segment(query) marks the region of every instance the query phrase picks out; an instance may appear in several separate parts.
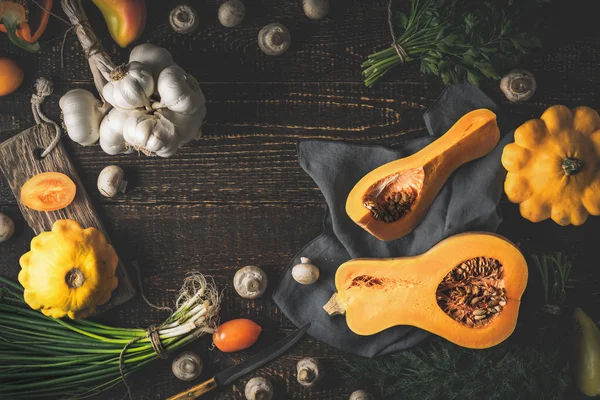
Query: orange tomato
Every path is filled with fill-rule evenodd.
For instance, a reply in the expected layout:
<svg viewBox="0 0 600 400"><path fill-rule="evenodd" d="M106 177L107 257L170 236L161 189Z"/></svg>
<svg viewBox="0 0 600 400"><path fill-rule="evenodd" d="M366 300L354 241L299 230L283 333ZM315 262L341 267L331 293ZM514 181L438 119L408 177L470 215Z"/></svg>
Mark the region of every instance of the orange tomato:
<svg viewBox="0 0 600 400"><path fill-rule="evenodd" d="M0 97L10 94L17 90L22 83L24 78L24 74L22 70L15 61L7 58L0 58Z"/></svg>
<svg viewBox="0 0 600 400"><path fill-rule="evenodd" d="M245 349L251 346L257 341L262 329L258 324L248 319L236 319L227 322L219 326L213 334L213 342L217 348L223 352L233 352Z"/></svg>
<svg viewBox="0 0 600 400"><path fill-rule="evenodd" d="M53 211L62 209L68 206L74 200L76 193L76 185L69 177L64 174L56 172L41 173L28 180L21 188L21 201L28 207L37 211Z"/></svg>

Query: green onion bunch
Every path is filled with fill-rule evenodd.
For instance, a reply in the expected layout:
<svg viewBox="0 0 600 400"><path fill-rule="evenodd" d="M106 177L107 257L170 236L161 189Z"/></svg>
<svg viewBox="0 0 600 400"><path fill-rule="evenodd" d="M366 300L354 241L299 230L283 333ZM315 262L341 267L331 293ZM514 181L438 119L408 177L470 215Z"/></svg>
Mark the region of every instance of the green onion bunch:
<svg viewBox="0 0 600 400"><path fill-rule="evenodd" d="M65 320L51 318L29 308L23 298L23 288L9 280L0 277L4 287L0 288L0 398L14 400L30 398L80 399L92 396L123 383L126 377L158 357L145 329L117 328L86 320ZM176 311L158 327L158 334L163 348L168 353L183 347L204 334L212 334L216 326L221 298L213 282L209 282L200 274L193 274L186 278L176 302Z"/></svg>

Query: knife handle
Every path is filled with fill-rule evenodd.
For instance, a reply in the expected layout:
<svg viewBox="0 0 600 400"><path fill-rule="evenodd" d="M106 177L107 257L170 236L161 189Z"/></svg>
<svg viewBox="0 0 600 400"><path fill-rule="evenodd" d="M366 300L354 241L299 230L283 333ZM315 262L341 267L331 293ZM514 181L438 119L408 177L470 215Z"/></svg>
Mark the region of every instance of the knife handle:
<svg viewBox="0 0 600 400"><path fill-rule="evenodd" d="M178 394L174 396L168 398L167 400L186 400L195 399L217 387L217 383L213 377L212 379L200 384L193 387L184 392Z"/></svg>

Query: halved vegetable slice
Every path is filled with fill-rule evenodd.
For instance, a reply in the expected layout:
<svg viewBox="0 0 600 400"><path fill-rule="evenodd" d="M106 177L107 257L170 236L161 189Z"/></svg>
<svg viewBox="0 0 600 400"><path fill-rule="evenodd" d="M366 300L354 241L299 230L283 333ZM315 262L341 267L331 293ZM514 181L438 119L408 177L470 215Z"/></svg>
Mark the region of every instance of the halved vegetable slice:
<svg viewBox="0 0 600 400"><path fill-rule="evenodd" d="M47 172L36 175L27 181L21 188L21 201L28 207L37 211L54 211L62 209L68 206L74 200L76 193L76 185L67 175L56 172Z"/></svg>

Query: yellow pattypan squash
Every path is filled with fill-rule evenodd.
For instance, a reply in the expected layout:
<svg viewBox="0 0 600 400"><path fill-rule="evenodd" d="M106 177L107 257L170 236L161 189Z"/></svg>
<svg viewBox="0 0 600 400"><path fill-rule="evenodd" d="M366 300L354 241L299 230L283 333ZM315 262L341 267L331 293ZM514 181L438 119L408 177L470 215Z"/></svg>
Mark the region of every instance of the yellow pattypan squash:
<svg viewBox="0 0 600 400"><path fill-rule="evenodd" d="M537 222L550 218L561 225L582 225L589 215L600 215L600 115L594 110L587 107L578 107L572 110L557 104L547 109L539 119L527 121L514 132L515 141L504 148L501 161L508 172L504 186L508 199L514 203L520 203L520 211L522 216L533 222Z"/></svg>
<svg viewBox="0 0 600 400"><path fill-rule="evenodd" d="M94 228L83 229L75 220L59 220L54 223L51 231L41 233L31 241L31 250L20 258L21 269L18 279L24 289L24 300L31 308L42 311L45 315L57 318L68 316L73 319L84 318L92 314L97 306L107 302L118 283L116 272L118 258L114 250L100 231Z"/></svg>

